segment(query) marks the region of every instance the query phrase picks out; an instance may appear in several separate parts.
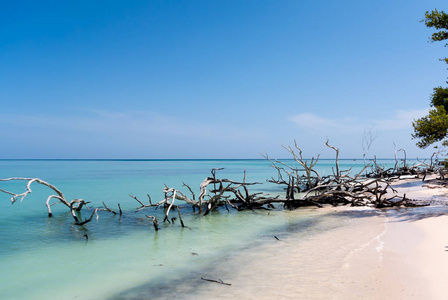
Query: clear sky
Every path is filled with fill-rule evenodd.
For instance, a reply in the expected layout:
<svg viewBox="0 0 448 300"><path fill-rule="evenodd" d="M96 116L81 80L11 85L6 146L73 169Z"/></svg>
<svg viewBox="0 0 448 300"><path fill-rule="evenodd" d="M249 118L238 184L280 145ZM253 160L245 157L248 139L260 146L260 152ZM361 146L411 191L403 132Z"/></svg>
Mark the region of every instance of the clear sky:
<svg viewBox="0 0 448 300"><path fill-rule="evenodd" d="M411 138L412 120L427 114L432 88L446 84L448 67L437 59L448 56L442 43L428 43L428 37L433 31L420 22L428 9L448 10L447 1L399 0L284 0L124 1L104 0L36 1L0 0L0 158L261 158L260 151L275 157L288 157L281 145L293 144L295 138L308 158L319 154L330 159L334 154L324 144L328 136L331 144L341 149L341 156L346 158L363 157L361 143L365 129L379 134L368 155L386 158L394 157L394 145L406 149L409 157L428 157L434 150L419 150Z"/></svg>

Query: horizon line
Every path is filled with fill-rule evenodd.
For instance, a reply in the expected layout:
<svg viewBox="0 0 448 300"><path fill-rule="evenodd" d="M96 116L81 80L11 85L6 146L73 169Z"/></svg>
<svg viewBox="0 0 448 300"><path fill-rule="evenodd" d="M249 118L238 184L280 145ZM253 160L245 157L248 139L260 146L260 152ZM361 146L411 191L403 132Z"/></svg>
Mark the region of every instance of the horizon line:
<svg viewBox="0 0 448 300"><path fill-rule="evenodd" d="M130 158L0 158L0 161L212 161L216 160L221 161L232 161L255 160L268 160L264 158L134 158L136 159ZM339 158L339 160L353 160L351 161L363 160L363 158ZM294 160L294 158L273 158L273 160ZM395 158L376 158L376 160L395 160ZM420 158L407 158L407 160L430 159L428 158ZM319 160L337 160L334 158L319 158ZM365 160L368 161L374 161L373 157ZM405 159L398 158L399 161L403 161ZM309 160L313 158L305 158L305 160Z"/></svg>

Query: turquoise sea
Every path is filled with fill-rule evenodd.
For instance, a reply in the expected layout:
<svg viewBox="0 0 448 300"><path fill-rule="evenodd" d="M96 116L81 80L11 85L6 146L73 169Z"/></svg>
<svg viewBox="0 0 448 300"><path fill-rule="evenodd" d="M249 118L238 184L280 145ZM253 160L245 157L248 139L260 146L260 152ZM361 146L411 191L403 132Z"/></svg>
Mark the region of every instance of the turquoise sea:
<svg viewBox="0 0 448 300"><path fill-rule="evenodd" d="M9 195L0 192L0 294L2 299L138 299L163 298L173 294L172 284L188 286L190 281L212 273L213 269L236 253L252 253L264 244L273 242L273 235L283 240L292 234L305 238L348 225L348 215L324 214L314 207L293 211L279 209L236 212L223 208L207 216L200 216L186 206L181 209L183 220L187 227L182 228L178 222L171 224L161 223L161 229L155 233L151 220L144 215L156 215L161 222L162 210L147 209L139 212L135 211L139 204L128 195L132 194L146 203L148 193L154 202L162 200L164 183L188 194L182 183L188 183L198 196L200 183L209 175L212 168L225 168L217 173L218 177L241 181L245 169L248 182L260 182L264 184L251 187L251 192L263 191L272 194L284 193L282 188L266 182L267 178L276 177L276 172L266 160L0 160L0 178L19 177L37 177L54 185L63 192L67 199L81 198L90 202L90 207L102 207L103 200L110 208L117 210L117 203L121 205L123 212L121 217L101 210L98 217L84 226L76 226L67 208L61 204L52 207L54 217L48 218L45 202L52 190L35 183L31 186L32 192L22 201L11 205ZM0 182L0 188L20 193L26 190L24 182ZM353 173L363 168L363 160L341 160L341 169L353 168ZM320 160L317 168L322 175L331 174L334 160ZM393 165L394 161L385 159L382 164ZM83 218L88 217L90 210L83 212ZM204 284L214 284L198 280Z"/></svg>

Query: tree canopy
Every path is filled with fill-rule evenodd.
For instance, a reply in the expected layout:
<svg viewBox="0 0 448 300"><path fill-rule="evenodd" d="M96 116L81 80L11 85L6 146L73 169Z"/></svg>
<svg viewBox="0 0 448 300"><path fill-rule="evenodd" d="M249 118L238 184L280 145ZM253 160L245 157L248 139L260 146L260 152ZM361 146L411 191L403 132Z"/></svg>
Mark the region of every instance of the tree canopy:
<svg viewBox="0 0 448 300"><path fill-rule="evenodd" d="M428 115L417 120L413 122L414 131L413 138L417 138L421 140L416 143L421 148L425 148L434 143L441 141L445 139L448 131L448 116L444 107L445 106L438 106L430 110ZM443 144L447 144L448 141L444 141Z"/></svg>
<svg viewBox="0 0 448 300"><path fill-rule="evenodd" d="M421 148L425 148L432 144L442 141L442 145L448 145L448 140L446 140L448 133L448 117L447 113L448 109L448 89L440 86L433 89L433 93L431 95L431 100L430 105L434 108L430 110L428 115L419 119L415 120L412 124L414 128L414 132L411 136L415 139L421 139L417 142L417 146ZM428 10L425 14L425 19L423 21L427 27L431 27L437 29L438 31L432 34L429 38L431 42L447 40L448 38L448 14L442 11L436 9L430 12ZM448 63L448 58L441 59L447 63Z"/></svg>
<svg viewBox="0 0 448 300"><path fill-rule="evenodd" d="M425 19L422 21L424 21L426 26L429 27L433 27L439 31L432 34L430 38L432 42L436 41L440 41L448 39L448 14L447 14L442 11L439 12L437 9L434 10L430 12L428 10L425 14Z"/></svg>

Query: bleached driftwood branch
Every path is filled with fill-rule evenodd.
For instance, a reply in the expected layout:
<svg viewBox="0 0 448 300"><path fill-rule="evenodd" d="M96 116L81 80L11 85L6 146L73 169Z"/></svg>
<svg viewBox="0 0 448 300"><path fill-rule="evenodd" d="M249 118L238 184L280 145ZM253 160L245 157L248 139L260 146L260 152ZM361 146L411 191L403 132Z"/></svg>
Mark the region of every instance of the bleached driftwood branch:
<svg viewBox="0 0 448 300"><path fill-rule="evenodd" d="M51 195L47 198L46 202L46 206L48 211L48 216L52 218L51 206L56 204L61 203L68 207L75 221L75 225L83 225L91 221L97 210L95 209L92 215L88 220L80 221L77 215L77 212L81 211L82 207L88 203L82 199L75 199L69 202L65 198L62 192L53 185L41 179L37 178L11 177L13 178L0 179L0 182L19 181L27 181L26 190L22 193L17 193L9 191L4 189L0 189L0 193L1 192L11 195L11 201L13 205L17 200L23 201L26 196L32 192L31 185L35 182L44 186L48 187L56 193L55 195ZM51 205L52 199L59 200Z"/></svg>

